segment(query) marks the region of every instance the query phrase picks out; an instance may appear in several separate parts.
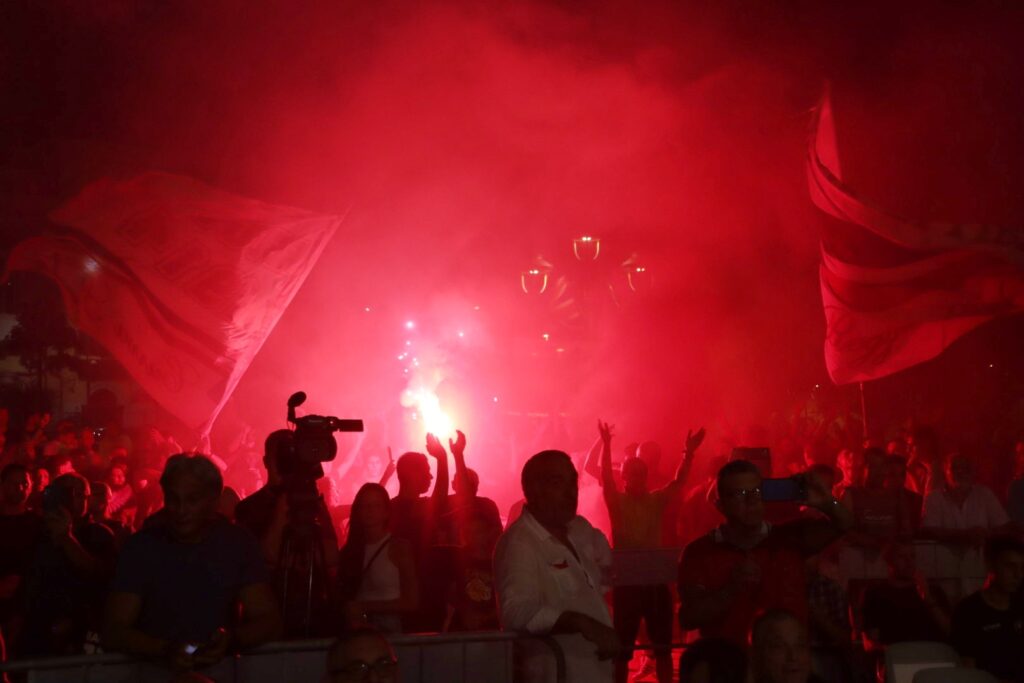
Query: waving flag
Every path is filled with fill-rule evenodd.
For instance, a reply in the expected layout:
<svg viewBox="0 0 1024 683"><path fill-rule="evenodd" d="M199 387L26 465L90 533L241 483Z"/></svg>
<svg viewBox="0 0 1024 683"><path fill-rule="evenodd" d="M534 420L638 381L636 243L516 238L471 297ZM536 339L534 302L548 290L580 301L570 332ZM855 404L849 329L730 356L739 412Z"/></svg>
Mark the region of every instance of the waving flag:
<svg viewBox="0 0 1024 683"><path fill-rule="evenodd" d="M828 215L821 251L820 282L827 327L825 357L829 373L836 384L864 381L881 377L936 357L956 339L993 318L1024 310L1024 230L976 224L946 224L917 222L890 215L859 195L842 182L831 103L827 93L819 107L809 150L807 168L812 201Z"/></svg>
<svg viewBox="0 0 1024 683"><path fill-rule="evenodd" d="M343 218L242 198L189 178L161 173L148 173L127 181L101 180L86 187L50 217L59 227L44 236L30 238L17 245L8 258L7 270L30 270L48 275L60 285L69 319L76 327L103 344L149 394L170 412L205 434L314 265Z"/></svg>

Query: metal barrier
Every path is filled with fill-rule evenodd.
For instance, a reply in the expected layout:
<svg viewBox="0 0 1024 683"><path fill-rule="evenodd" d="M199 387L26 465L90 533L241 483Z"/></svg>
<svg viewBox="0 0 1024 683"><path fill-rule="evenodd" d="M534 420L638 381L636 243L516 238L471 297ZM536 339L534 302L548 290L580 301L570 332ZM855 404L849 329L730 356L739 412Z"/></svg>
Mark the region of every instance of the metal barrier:
<svg viewBox="0 0 1024 683"><path fill-rule="evenodd" d="M565 658L554 638L538 638L503 632L475 632L473 633L397 636L389 639L396 652L403 683L429 683L435 681L450 683L468 683L479 681L498 683L514 683L515 644L529 641L542 643L552 652L558 681L565 679ZM227 659L202 673L221 683L280 683L290 681L316 682L323 680L327 650L332 640L321 639L271 643L236 657ZM0 665L0 671L27 673L27 683L164 683L172 678L171 673L153 663L115 654L96 655L14 661Z"/></svg>
<svg viewBox="0 0 1024 683"><path fill-rule="evenodd" d="M912 543L915 547L918 568L927 579L939 584L951 599L955 600L964 597L977 590L985 583L986 571L982 555L979 549L953 546L927 540L917 540ZM879 551L846 544L839 552L839 568L843 584L847 586L850 581L859 581L888 578L888 569Z"/></svg>

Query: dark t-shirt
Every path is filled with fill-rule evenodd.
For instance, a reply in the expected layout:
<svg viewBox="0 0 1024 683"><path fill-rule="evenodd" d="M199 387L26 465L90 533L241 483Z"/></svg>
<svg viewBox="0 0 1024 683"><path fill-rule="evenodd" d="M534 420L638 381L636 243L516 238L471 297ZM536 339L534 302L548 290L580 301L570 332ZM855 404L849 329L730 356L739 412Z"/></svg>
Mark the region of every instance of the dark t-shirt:
<svg viewBox="0 0 1024 683"><path fill-rule="evenodd" d="M248 530L258 538L262 538L271 525L278 497L284 491L279 487L264 486L238 503L235 512L235 517L237 524Z"/></svg>
<svg viewBox="0 0 1024 683"><path fill-rule="evenodd" d="M852 501L855 520L855 529L878 539L892 539L898 536L910 534L919 526L922 503L921 497L911 491L904 489L898 491L863 487L850 487L846 494Z"/></svg>
<svg viewBox="0 0 1024 683"><path fill-rule="evenodd" d="M218 628L233 625L233 611L241 589L252 584L268 582L269 578L257 541L250 532L219 517L209 528L201 541L194 544L177 543L160 524L153 524L132 536L123 549L111 591L139 595L142 599L142 608L136 627L149 635L181 642L206 642Z"/></svg>
<svg viewBox="0 0 1024 683"><path fill-rule="evenodd" d="M432 543L434 521L433 514L433 501L426 497L408 498L396 497L391 500L390 507L390 519L392 535L397 538L404 538L412 544L417 558L421 558L426 550Z"/></svg>
<svg viewBox="0 0 1024 683"><path fill-rule="evenodd" d="M39 515L33 512L27 512L17 515L0 515L0 577L14 575L24 575L33 559L35 548L42 538L43 534L43 520Z"/></svg>
<svg viewBox="0 0 1024 683"><path fill-rule="evenodd" d="M879 629L879 642L885 645L899 642L918 641L945 641L945 636L921 598L915 586L897 586L887 582L867 587L863 597L862 608L864 630Z"/></svg>
<svg viewBox="0 0 1024 683"><path fill-rule="evenodd" d="M979 591L962 600L954 612L952 623L952 643L961 656L974 658L976 667L986 670L1001 680L1024 681L1024 600L1015 599L1008 610L997 610L984 601Z"/></svg>
<svg viewBox="0 0 1024 683"><path fill-rule="evenodd" d="M76 568L63 550L48 538L43 538L38 545L30 570L24 581L23 606L26 616L20 651L22 655L30 656L67 654L77 648L87 629L98 629L98 617L105 597L108 574L93 575ZM103 525L85 522L77 525L72 533L87 552L103 561L105 566L112 567L117 553L116 542L110 529Z"/></svg>

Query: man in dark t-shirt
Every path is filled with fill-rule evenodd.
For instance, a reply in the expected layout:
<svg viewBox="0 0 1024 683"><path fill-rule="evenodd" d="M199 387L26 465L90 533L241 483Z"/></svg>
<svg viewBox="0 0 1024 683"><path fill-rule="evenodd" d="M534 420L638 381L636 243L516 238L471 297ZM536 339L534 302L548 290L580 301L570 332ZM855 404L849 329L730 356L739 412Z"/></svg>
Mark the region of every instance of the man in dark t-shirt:
<svg viewBox="0 0 1024 683"><path fill-rule="evenodd" d="M257 541L248 531L234 525L215 513L222 486L221 473L210 460L200 455L179 454L168 459L161 481L166 507L150 519L144 529L129 539L122 552L107 607L104 644L107 649L158 659L175 669L184 670L216 664L230 649L253 647L279 636L281 629L280 617Z"/></svg>
<svg viewBox="0 0 1024 683"><path fill-rule="evenodd" d="M427 456L416 452L406 452L397 460L396 471L399 482L399 493L391 500L390 513L391 531L394 537L406 539L412 544L421 578L421 604L417 612L403 618L403 631L408 632L433 632L442 630L445 617L446 584L451 575L451 551L455 543L452 532L441 534L440 524L448 508L449 480L447 453L436 436L428 433L426 450L436 462L437 476L432 494L429 498L422 496L429 490L432 477ZM441 547L442 536L446 537L447 547Z"/></svg>
<svg viewBox="0 0 1024 683"><path fill-rule="evenodd" d="M40 516L28 510L27 503L31 490L31 479L27 468L20 464L7 464L0 473L0 641L9 640L11 621L18 613L15 597L28 571L38 545L44 534L43 522ZM8 642L8 647L13 647L14 643Z"/></svg>
<svg viewBox="0 0 1024 683"><path fill-rule="evenodd" d="M867 587L862 603L863 633L866 647L872 651L897 642L920 641L945 641L949 631L949 619L948 602L939 590L932 588L917 570L915 546L908 542L896 542L885 548L883 555L890 571L887 581Z"/></svg>
<svg viewBox="0 0 1024 683"><path fill-rule="evenodd" d="M1012 536L995 536L987 542L985 552L988 574L984 588L964 599L954 611L952 623L952 642L967 665L986 670L1002 681L1024 681L1024 602L1019 593L1024 582L1024 543Z"/></svg>
<svg viewBox="0 0 1024 683"><path fill-rule="evenodd" d="M89 522L86 517L89 483L76 473L67 473L56 477L44 492L43 501L44 536L38 545L21 594L26 619L19 643L20 656L49 656L80 653L88 631L95 631L99 625L96 618L105 597L105 589L116 560L116 545L113 534L107 527Z"/></svg>

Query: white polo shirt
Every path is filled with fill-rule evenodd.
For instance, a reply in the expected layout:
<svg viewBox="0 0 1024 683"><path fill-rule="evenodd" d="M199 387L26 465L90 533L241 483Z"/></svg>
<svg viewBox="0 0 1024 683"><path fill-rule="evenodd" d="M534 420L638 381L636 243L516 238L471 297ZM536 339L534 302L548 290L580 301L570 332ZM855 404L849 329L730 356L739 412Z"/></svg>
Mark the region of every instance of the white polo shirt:
<svg viewBox="0 0 1024 683"><path fill-rule="evenodd" d="M580 559L542 527L526 508L497 542L494 565L502 628L507 630L547 636L562 612L571 611L585 614L608 626L613 624L603 597L610 587L611 551L606 536L579 515L568 526L568 536ZM578 634L559 634L554 637L565 653L567 683L611 682L614 678L614 663L610 660L598 661L595 645ZM554 658L542 643L529 643L524 646L523 672L526 681L540 683L555 680Z"/></svg>
<svg viewBox="0 0 1024 683"><path fill-rule="evenodd" d="M978 484L973 484L962 505L958 505L951 500L943 487L928 493L925 500L922 527L958 530L964 530L974 528L992 529L1006 524L1009 519L1004 509L991 489Z"/></svg>

